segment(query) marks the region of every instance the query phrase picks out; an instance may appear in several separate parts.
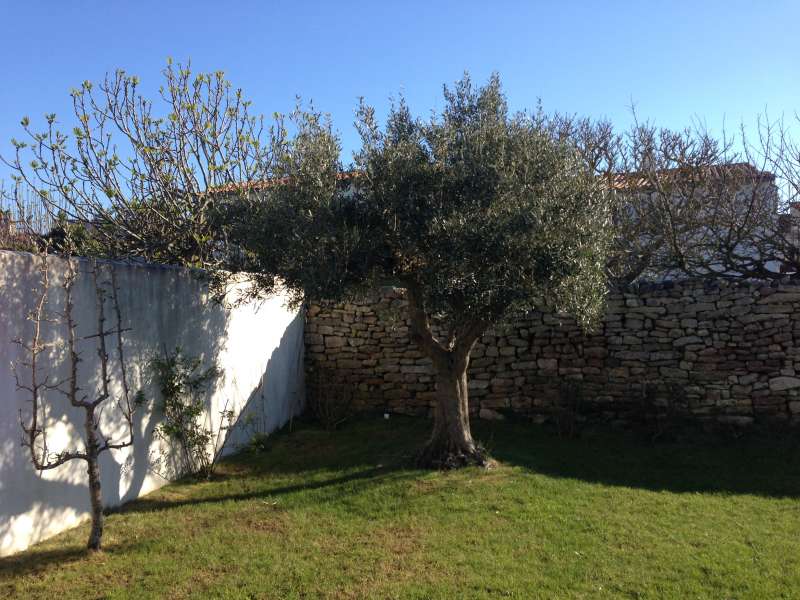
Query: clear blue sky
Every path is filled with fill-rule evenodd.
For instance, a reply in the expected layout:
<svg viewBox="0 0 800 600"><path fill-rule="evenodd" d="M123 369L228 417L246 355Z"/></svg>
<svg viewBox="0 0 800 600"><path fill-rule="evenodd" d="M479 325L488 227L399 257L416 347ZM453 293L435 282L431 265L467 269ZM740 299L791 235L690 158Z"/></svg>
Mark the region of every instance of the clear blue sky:
<svg viewBox="0 0 800 600"><path fill-rule="evenodd" d="M363 95L382 112L390 95L403 90L414 110L424 113L441 103L441 83L455 81L465 69L482 81L494 70L500 73L512 108L530 108L541 98L546 109L608 117L622 125L629 123L629 106L633 100L640 116L666 126L681 126L698 117L713 128L750 121L766 107L774 115L800 110L800 71L797 40L800 11L799 0L739 1L555 1L545 2L437 1L307 2L110 1L0 0L0 154L10 152L9 138L19 134L19 118L26 114L39 123L44 112L56 112L70 131L68 90L86 79L98 81L106 71L122 68L141 77L144 89L155 89L168 55L179 61L191 58L195 70L224 70L235 86L242 87L259 112L289 111L297 93L331 114L342 135L347 159L356 142L351 120L358 96ZM0 166L0 178L7 178L7 170Z"/></svg>

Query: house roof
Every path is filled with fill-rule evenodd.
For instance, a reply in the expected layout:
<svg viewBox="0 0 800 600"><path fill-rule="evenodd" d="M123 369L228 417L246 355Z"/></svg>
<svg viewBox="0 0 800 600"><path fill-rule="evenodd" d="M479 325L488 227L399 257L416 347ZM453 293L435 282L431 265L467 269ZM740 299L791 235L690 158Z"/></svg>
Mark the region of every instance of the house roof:
<svg viewBox="0 0 800 600"><path fill-rule="evenodd" d="M277 178L256 180L245 182L233 182L219 186L215 186L209 189L209 193L221 193L243 191L241 190L255 191L267 189L288 183L289 178ZM353 171L345 171L337 174L336 181L346 181L358 176L361 172Z"/></svg>
<svg viewBox="0 0 800 600"><path fill-rule="evenodd" d="M652 187L653 177L666 181L674 177L687 177L692 173L692 169L688 167L660 170L653 173L643 172L631 172L615 173L608 176L611 188L617 190L645 190ZM701 173L704 178L708 177L718 180L732 177L739 180L743 180L772 182L776 178L773 173L760 170L750 163L740 162L701 168ZM275 178L241 182L235 182L210 188L209 193L222 193L235 192L244 190L253 191L268 189L288 182L288 178ZM361 171L345 171L337 174L337 181L348 181L361 175Z"/></svg>
<svg viewBox="0 0 800 600"><path fill-rule="evenodd" d="M731 178L735 180L766 182L772 182L776 178L773 173L760 170L750 163L741 162L694 169L687 167L660 170L653 172L638 172L616 173L609 176L611 188L617 190L645 190L653 187L654 177L661 181L668 182L672 179L687 178L696 170L703 179L722 180L726 178Z"/></svg>

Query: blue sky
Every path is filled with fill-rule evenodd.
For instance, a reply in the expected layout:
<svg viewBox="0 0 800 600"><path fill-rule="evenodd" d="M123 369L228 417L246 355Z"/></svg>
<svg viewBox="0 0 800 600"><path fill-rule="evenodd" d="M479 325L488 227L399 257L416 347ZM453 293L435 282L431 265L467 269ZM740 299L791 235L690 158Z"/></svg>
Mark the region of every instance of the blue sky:
<svg viewBox="0 0 800 600"><path fill-rule="evenodd" d="M168 55L179 61L191 58L195 70L224 70L235 85L243 88L259 112L289 111L297 93L331 114L342 135L347 160L357 141L351 124L358 97L363 95L383 113L389 96L403 90L414 110L423 113L441 104L441 84L457 79L465 69L482 82L493 70L500 72L512 109L533 108L540 97L546 109L608 117L623 126L630 122L629 107L633 101L640 116L665 126L682 126L697 118L712 128L753 122L755 115L767 108L775 116L800 109L800 67L797 60L796 29L800 21L800 3L796 0L743 1L535 2L470 1L450 2L331 2L79 1L1 1L0 6L0 154L10 152L9 138L20 134L19 119L26 114L38 123L45 112L55 112L69 131L69 90L85 79L97 81L108 71L121 68L140 77L145 90L155 90ZM0 166L0 178L8 177L8 170Z"/></svg>

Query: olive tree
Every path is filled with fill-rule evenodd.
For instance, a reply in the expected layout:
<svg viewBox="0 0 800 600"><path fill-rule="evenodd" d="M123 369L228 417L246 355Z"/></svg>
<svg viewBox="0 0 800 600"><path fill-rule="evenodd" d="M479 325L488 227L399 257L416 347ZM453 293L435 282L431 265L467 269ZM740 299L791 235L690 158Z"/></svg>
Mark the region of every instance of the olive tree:
<svg viewBox="0 0 800 600"><path fill-rule="evenodd" d="M609 196L570 139L558 139L542 114L510 113L497 75L484 86L475 86L467 75L452 87L444 87L444 108L427 119L415 118L404 100L394 103L382 128L373 109L362 102L356 116L362 144L355 156L354 170L343 177L338 140L329 122L310 112L297 119L297 134L281 163L282 179L264 185L259 196L229 197L231 235L242 245L238 269L259 274L257 289L285 288L297 299L343 300L389 284L406 289L411 338L432 362L436 384L433 433L420 455L420 465L446 467L486 463L486 456L470 433L467 371L473 346L486 330L510 315L543 308L571 313L582 323L590 324L600 315L606 290L605 270L610 218Z"/></svg>

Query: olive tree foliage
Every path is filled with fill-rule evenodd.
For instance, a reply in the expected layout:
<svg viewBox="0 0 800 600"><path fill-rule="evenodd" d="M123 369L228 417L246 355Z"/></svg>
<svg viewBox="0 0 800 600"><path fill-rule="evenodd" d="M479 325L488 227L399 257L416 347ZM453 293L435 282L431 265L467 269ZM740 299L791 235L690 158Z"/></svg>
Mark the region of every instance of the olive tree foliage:
<svg viewBox="0 0 800 600"><path fill-rule="evenodd" d="M606 256L610 235L610 199L569 138L556 137L543 114L510 113L497 76L478 87L466 76L452 87L444 87L444 108L427 119L415 118L403 99L393 105L383 127L372 108L361 102L356 123L362 142L352 173L342 178L339 143L329 124L316 115L305 114L292 147L284 181L264 189L261 198L230 199L232 220L231 233L244 247L240 269L262 274L261 284L271 291L277 280L298 298L343 300L389 284L406 289L411 337L432 361L437 385L434 432L420 458L422 465L451 466L485 462L485 453L474 443L470 431L466 372L472 347L486 330L509 315L544 307L569 313L588 325L600 315L606 290Z"/></svg>
<svg viewBox="0 0 800 600"><path fill-rule="evenodd" d="M13 169L15 182L27 184L54 214L63 213L67 219L90 228L97 252L114 257L131 257L210 268L221 266L226 253L224 224L215 219L215 196L208 191L272 177L275 157L282 153L286 132L280 115L269 125L262 116L251 114L251 103L225 79L223 72L193 74L189 66L170 64L163 71L164 80L155 103L140 92L140 79L121 70L109 75L97 86L88 81L72 91L73 125L70 132L63 131L55 114L47 114L44 126L37 129L28 117L22 118L22 138L13 140L14 154L2 159Z"/></svg>

